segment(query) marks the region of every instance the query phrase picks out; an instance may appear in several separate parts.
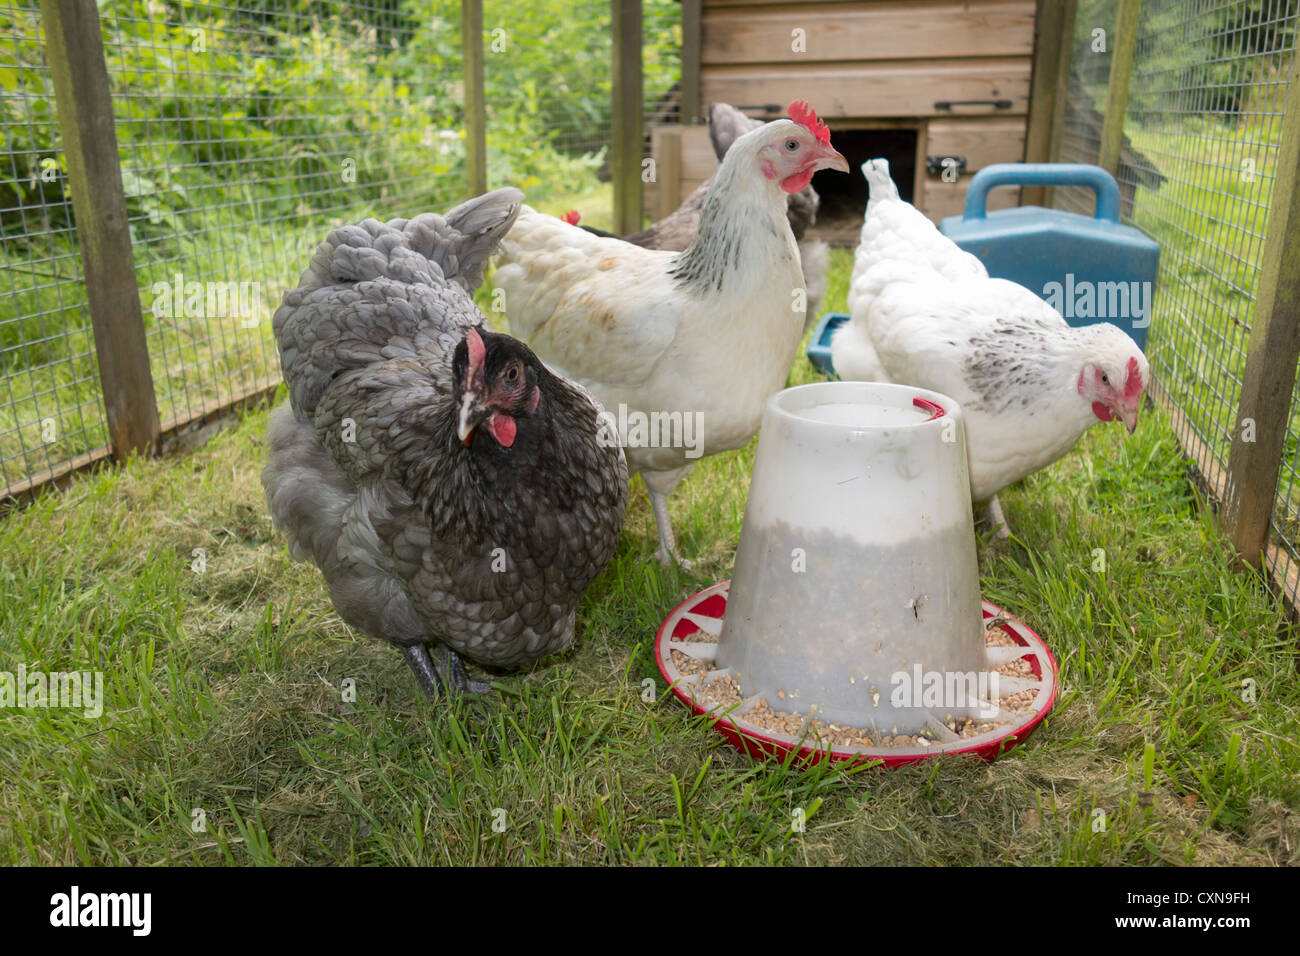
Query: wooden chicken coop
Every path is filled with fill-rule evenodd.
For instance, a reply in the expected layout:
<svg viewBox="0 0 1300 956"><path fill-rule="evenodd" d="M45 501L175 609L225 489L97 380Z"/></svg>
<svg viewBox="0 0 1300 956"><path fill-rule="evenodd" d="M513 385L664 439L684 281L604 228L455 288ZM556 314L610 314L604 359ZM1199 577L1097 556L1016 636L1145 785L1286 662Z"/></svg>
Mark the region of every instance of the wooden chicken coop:
<svg viewBox="0 0 1300 956"><path fill-rule="evenodd" d="M857 167L868 158L886 157L901 194L935 221L962 210L971 175L991 163L1048 159L1062 30L1061 0L817 0L683 0L683 52L680 123L651 125L651 149L661 176L645 188L646 212L654 218L672 209L717 167L703 120L710 102L725 101L760 119L781 117L789 100L807 98L831 128L832 144L850 161L851 175L820 172L813 183L823 199L816 235L834 242L856 242L868 193ZM1019 190L1001 188L990 195L990 209L1019 205Z"/></svg>

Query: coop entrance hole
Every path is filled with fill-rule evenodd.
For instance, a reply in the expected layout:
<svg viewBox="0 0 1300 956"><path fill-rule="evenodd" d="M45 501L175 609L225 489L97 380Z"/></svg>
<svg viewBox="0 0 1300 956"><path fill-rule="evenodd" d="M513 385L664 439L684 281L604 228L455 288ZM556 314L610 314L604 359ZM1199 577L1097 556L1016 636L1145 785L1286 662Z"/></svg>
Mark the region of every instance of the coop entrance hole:
<svg viewBox="0 0 1300 956"><path fill-rule="evenodd" d="M916 169L917 129L870 129L831 130L831 143L847 160L849 167L848 175L832 170L822 170L814 176L812 183L821 200L814 236L838 244L852 245L856 243L868 197L867 185L859 167L868 159L883 157L889 161L891 175L905 201L914 202L913 189Z"/></svg>

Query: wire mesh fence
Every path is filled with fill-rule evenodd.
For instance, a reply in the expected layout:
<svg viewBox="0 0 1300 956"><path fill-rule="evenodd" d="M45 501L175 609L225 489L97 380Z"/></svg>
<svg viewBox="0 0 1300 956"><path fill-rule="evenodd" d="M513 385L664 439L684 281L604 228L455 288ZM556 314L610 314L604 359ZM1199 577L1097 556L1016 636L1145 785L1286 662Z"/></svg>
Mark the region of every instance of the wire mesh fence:
<svg viewBox="0 0 1300 956"><path fill-rule="evenodd" d="M1290 59L1295 54L1297 0L1144 0L1124 124L1124 141L1117 172L1125 217L1161 243L1161 259L1148 349L1159 392L1172 408L1179 437L1212 491L1221 496L1242 385L1242 377L1271 199ZM1109 49L1097 50L1097 30L1109 31L1115 22L1116 2L1080 2L1076 22L1061 160L1096 162L1110 63ZM1293 402L1272 526L1280 544L1267 558L1281 581L1294 581L1300 514L1296 396ZM1074 211L1090 212L1091 199L1060 189L1055 204ZM1298 596L1293 582L1287 586L1293 605Z"/></svg>
<svg viewBox="0 0 1300 956"><path fill-rule="evenodd" d="M386 218L448 208L465 196L466 162L460 0L246 0L182 4L160 0L109 0L98 5L138 286L163 433L276 384L278 363L269 320L285 287L294 283L329 228L370 215ZM46 63L38 0L0 0L0 268L0 500L88 459L108 457L105 415L51 73ZM489 183L520 185L534 203L592 193L595 216L612 205L599 177L610 141L610 6L608 0L485 1L483 16ZM677 81L681 7L673 0L646 0L646 101L666 96Z"/></svg>
<svg viewBox="0 0 1300 956"><path fill-rule="evenodd" d="M1062 162L1095 163L1099 155L1112 47L1098 42L1094 34L1098 28L1108 32L1114 21L1115 4L1106 0L1083 0L1078 6L1069 62L1069 82L1065 94L1065 106L1059 158ZM1054 206L1073 212L1091 214L1094 204L1092 191L1076 187L1063 187L1054 190Z"/></svg>
<svg viewBox="0 0 1300 956"><path fill-rule="evenodd" d="M17 488L105 445L107 434L92 339L84 318L86 303L80 272L70 198L59 160L57 118L53 107L52 82L41 51L37 10L32 5L3 0L0 4L0 137L4 153L0 177L0 389L0 488Z"/></svg>
<svg viewBox="0 0 1300 956"><path fill-rule="evenodd" d="M455 198L452 183L428 175L429 153L437 154L436 127L452 119L426 107L457 81L456 64L416 70L406 66L421 24L382 3L304 5L283 0L232 7L228 4L115 4L101 14L135 253L161 419L184 421L274 381L278 365L268 319L285 285L293 282L330 224L376 210L435 206Z"/></svg>

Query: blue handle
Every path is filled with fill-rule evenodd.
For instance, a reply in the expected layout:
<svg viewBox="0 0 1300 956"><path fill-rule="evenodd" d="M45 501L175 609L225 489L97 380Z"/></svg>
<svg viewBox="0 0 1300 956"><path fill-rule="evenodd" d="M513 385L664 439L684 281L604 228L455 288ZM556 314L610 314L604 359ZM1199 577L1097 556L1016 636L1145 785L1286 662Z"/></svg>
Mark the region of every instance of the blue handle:
<svg viewBox="0 0 1300 956"><path fill-rule="evenodd" d="M1120 193L1115 179L1102 167L1086 164L1032 163L1001 163L982 168L970 181L962 221L987 219L986 201L991 189L1001 185L1077 186L1091 188L1096 195L1095 219L1118 223L1119 219Z"/></svg>

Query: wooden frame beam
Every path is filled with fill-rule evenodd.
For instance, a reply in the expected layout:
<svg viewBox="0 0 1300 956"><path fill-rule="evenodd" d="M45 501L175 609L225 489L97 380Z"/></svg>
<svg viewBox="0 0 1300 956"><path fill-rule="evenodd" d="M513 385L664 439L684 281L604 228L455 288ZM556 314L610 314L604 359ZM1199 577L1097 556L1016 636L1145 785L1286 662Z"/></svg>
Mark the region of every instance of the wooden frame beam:
<svg viewBox="0 0 1300 956"><path fill-rule="evenodd" d="M1058 125L1063 122L1065 94L1068 88L1068 66L1071 53L1075 0L1038 0L1036 10L1033 67L1023 160L1028 163L1054 162L1057 157L1052 154L1053 141ZM1021 195L1022 204L1045 206L1048 202L1048 186L1024 186Z"/></svg>
<svg viewBox="0 0 1300 956"><path fill-rule="evenodd" d="M1277 155L1268 226L1261 262L1237 418L1228 463L1228 485L1222 519L1242 563L1259 569L1269 542L1269 531L1300 353L1300 243L1294 239L1300 232L1300 53L1292 58Z"/></svg>
<svg viewBox="0 0 1300 956"><path fill-rule="evenodd" d="M46 59L50 66L76 224L112 455L120 461L133 453L155 453L158 447L160 428L132 247L99 16L95 0L40 0Z"/></svg>
<svg viewBox="0 0 1300 956"><path fill-rule="evenodd" d="M641 230L643 217L643 203L641 171L643 145L642 0L611 0L613 28L612 75L612 128L611 165L613 181L614 231L622 236Z"/></svg>
<svg viewBox="0 0 1300 956"><path fill-rule="evenodd" d="M702 0L681 0L682 32L680 98L680 111L679 122L684 125L700 122L702 115L701 90L702 17Z"/></svg>
<svg viewBox="0 0 1300 956"><path fill-rule="evenodd" d="M466 162L466 181L467 199L487 192L485 88L482 0L461 0L461 30L463 57L463 82L465 94Z"/></svg>
<svg viewBox="0 0 1300 956"><path fill-rule="evenodd" d="M1140 21L1141 0L1120 0L1114 28L1110 37L1112 56L1107 91L1107 100L1099 150L1098 164L1116 177L1124 134L1123 130L1133 66L1137 35Z"/></svg>

